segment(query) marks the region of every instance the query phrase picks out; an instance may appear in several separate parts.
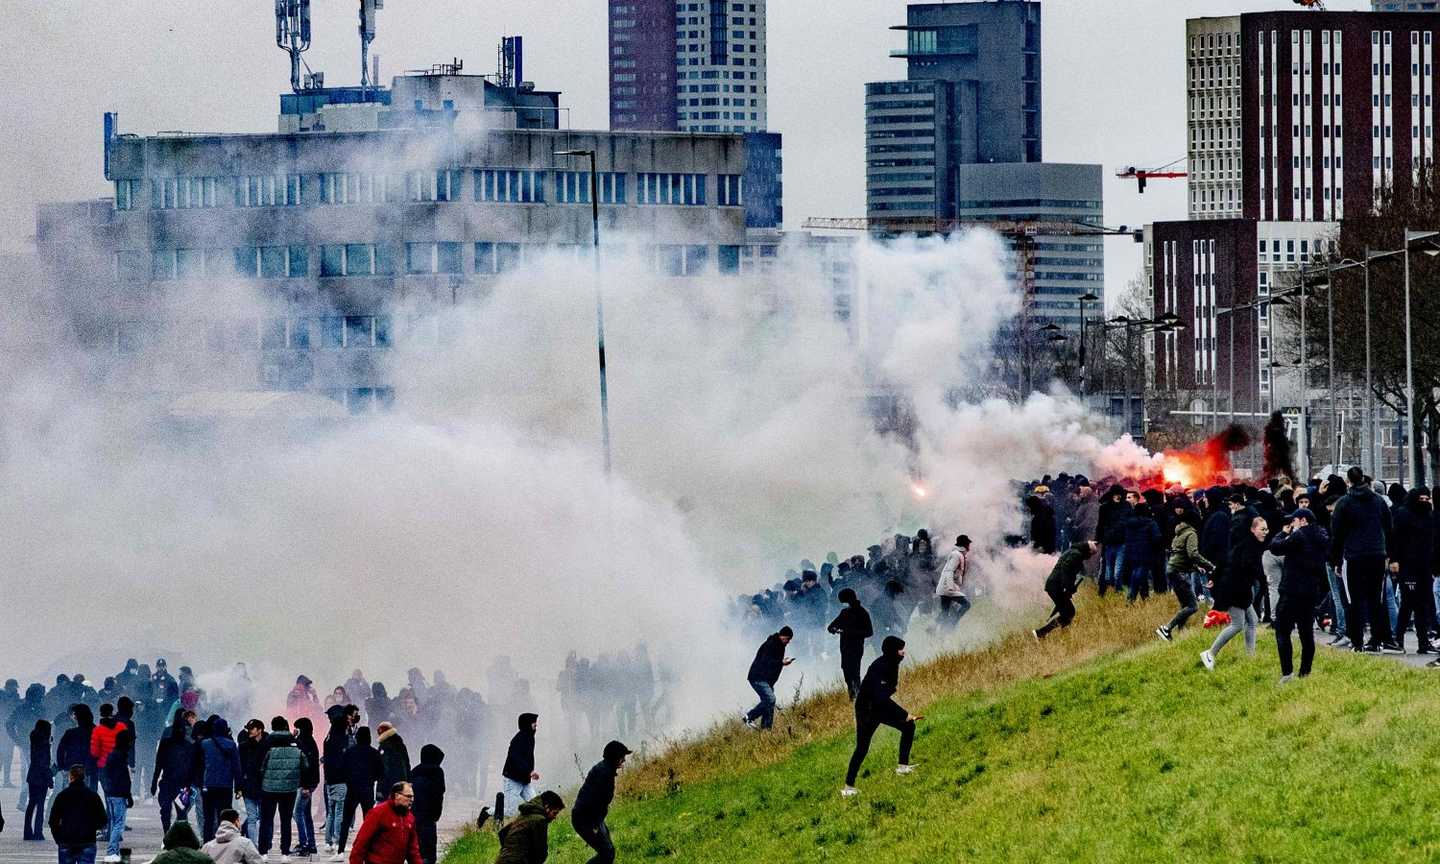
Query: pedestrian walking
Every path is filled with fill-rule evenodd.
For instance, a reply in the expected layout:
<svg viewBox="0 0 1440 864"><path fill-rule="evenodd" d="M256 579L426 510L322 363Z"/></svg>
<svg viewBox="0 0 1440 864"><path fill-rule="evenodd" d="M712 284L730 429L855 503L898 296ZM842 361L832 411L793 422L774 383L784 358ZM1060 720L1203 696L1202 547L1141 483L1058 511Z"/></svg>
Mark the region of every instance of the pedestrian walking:
<svg viewBox="0 0 1440 864"><path fill-rule="evenodd" d="M861 665L866 641L873 636L873 626L869 613L861 603L854 589L847 587L839 591L837 598L844 607L827 628L828 633L840 635L840 652L842 676L851 702L855 699L861 680Z"/></svg>
<svg viewBox="0 0 1440 864"><path fill-rule="evenodd" d="M1198 605L1194 590L1195 574L1200 573L1210 574L1214 572L1216 566L1200 553L1199 532L1200 522L1199 515L1187 499L1180 498L1175 501L1176 521L1174 536L1171 542L1166 563L1167 580L1179 603L1179 609L1173 617L1155 631L1162 640L1171 641L1174 631L1181 629L1197 610Z"/></svg>
<svg viewBox="0 0 1440 864"><path fill-rule="evenodd" d="M350 705L331 706L326 713L331 724L323 743L323 764L326 802L325 847L327 854L333 854L338 842L346 797L346 784L344 770L345 754L351 745L352 727Z"/></svg>
<svg viewBox="0 0 1440 864"><path fill-rule="evenodd" d="M1435 553L1435 516L1429 487L1418 486L1408 492L1404 504L1393 512L1393 549L1390 555L1390 568L1401 590L1395 635L1395 645L1403 647L1403 635L1413 621L1417 639L1417 655L1434 653L1429 634L1436 624L1432 576L1436 568Z"/></svg>
<svg viewBox="0 0 1440 864"><path fill-rule="evenodd" d="M747 681L759 696L760 702L743 716L743 723L751 726L758 718L761 729L772 729L776 702L774 688L784 668L795 661L785 656L786 647L793 638L793 632L789 626L783 626L764 641L758 650L747 674Z"/></svg>
<svg viewBox="0 0 1440 864"><path fill-rule="evenodd" d="M363 726L356 729L355 744L345 752L343 760L343 775L346 781L346 791L336 853L332 860L339 861L345 860L345 849L356 809L361 811L362 819L368 816L375 804L375 793L378 779L383 775L384 769L380 754L371 744L371 730Z"/></svg>
<svg viewBox="0 0 1440 864"><path fill-rule="evenodd" d="M377 729L378 736L377 743L382 762L383 770L378 780L375 798L378 802L385 797L385 790L393 789L395 784L408 781L411 762L406 744L399 731L392 723L382 722Z"/></svg>
<svg viewBox="0 0 1440 864"><path fill-rule="evenodd" d="M199 748L191 739L189 725L185 722L184 715L179 715L157 746L154 770L151 777L150 794L156 801L160 811L162 831L168 833L173 818L188 819L191 804L188 797L197 772L201 770Z"/></svg>
<svg viewBox="0 0 1440 864"><path fill-rule="evenodd" d="M446 755L436 744L424 744L420 752L420 763L411 770L411 783L414 793L414 800L412 806L423 864L437 864L438 850L437 824L443 816L446 787L445 773L442 764Z"/></svg>
<svg viewBox="0 0 1440 864"><path fill-rule="evenodd" d="M1292 657L1291 630L1296 628L1301 646L1300 678L1307 677L1311 672L1315 648L1314 637L1315 609L1329 588L1325 567L1330 540L1327 532L1317 524L1313 512L1304 508L1294 511L1280 533L1270 542L1269 550L1283 561L1275 614L1276 642L1281 672L1281 683L1290 681L1294 671Z"/></svg>
<svg viewBox="0 0 1440 864"><path fill-rule="evenodd" d="M586 864L613 864L617 855L606 821L615 792L615 779L631 751L621 742L612 740L604 747L602 760L590 769L577 795L571 818L573 827L582 840L596 852Z"/></svg>
<svg viewBox="0 0 1440 864"><path fill-rule="evenodd" d="M1254 655L1258 617L1254 605L1256 586L1263 582L1263 567L1261 559L1269 529L1264 518L1257 515L1251 518L1249 532L1231 546L1229 566L1223 571L1222 582L1214 587L1216 607L1226 609L1231 620L1219 633L1211 647L1200 654L1200 660L1207 670L1214 670L1217 656L1234 635L1244 632L1247 653Z"/></svg>
<svg viewBox="0 0 1440 864"><path fill-rule="evenodd" d="M851 757L841 795L850 798L858 793L855 784L874 735L882 724L901 731L896 774L905 775L912 773L915 767L909 760L917 721L924 718L909 713L895 702L893 697L898 688L899 666L905 656L905 641L891 635L884 640L881 656L872 662L867 671L855 703L856 721L856 745Z"/></svg>
<svg viewBox="0 0 1440 864"><path fill-rule="evenodd" d="M350 864L422 864L414 815L411 811L414 798L413 788L409 782L399 782L391 789L388 800L372 808L361 825L349 857Z"/></svg>
<svg viewBox="0 0 1440 864"><path fill-rule="evenodd" d="M48 822L52 838L58 847L58 864L93 864L97 851L97 834L105 830L108 820L105 805L98 794L86 784L86 773L84 765L76 764L68 768L68 785L56 797L52 804Z"/></svg>

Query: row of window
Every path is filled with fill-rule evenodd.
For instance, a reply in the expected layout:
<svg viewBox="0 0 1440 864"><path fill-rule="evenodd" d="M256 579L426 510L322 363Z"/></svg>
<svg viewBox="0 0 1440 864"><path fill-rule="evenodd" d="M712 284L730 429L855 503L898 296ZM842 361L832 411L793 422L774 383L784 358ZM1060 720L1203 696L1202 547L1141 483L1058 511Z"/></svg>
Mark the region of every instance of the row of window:
<svg viewBox="0 0 1440 864"><path fill-rule="evenodd" d="M121 251L116 253L116 276L123 282L162 281L208 278L253 278L268 279L307 278L310 274L311 249L303 244L222 249L158 249L151 252ZM370 243L328 244L318 247L320 278L342 277L445 274L465 274L465 243L454 241L405 242L403 262L397 261L391 245ZM592 253L589 244L548 245L484 241L473 243L472 273L493 274L509 272L542 252L557 251L583 258ZM711 255L708 245L660 244L650 248L656 269L668 275L694 275L705 270ZM754 247L735 245L717 246L716 261L720 273L740 272L742 259L754 258ZM773 256L773 249L761 248L761 257Z"/></svg>
<svg viewBox="0 0 1440 864"><path fill-rule="evenodd" d="M322 204L370 204L412 202L448 202L460 200L466 173L473 175L472 197L474 201L514 203L590 203L590 172L487 168L480 169L424 171L390 174L367 172L332 172L315 175L286 174L231 177L183 177L153 178L150 182L151 209L216 208L231 200L236 207L300 206L308 195ZM707 174L642 172L635 174L638 204L706 205L709 178ZM608 205L628 204L626 172L598 172L599 202ZM719 206L743 206L743 175L732 174L714 175ZM115 209L130 210L137 208L143 181L136 179L115 180Z"/></svg>

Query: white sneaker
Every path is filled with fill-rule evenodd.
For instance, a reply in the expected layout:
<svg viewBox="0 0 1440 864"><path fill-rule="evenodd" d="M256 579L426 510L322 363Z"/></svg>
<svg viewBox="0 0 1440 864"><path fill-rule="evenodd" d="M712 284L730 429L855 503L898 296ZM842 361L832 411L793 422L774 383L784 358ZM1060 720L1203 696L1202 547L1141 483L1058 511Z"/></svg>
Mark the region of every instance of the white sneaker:
<svg viewBox="0 0 1440 864"><path fill-rule="evenodd" d="M106 855L103 861L107 864L118 864L121 860L120 855Z"/></svg>
<svg viewBox="0 0 1440 864"><path fill-rule="evenodd" d="M1172 637L1168 627L1162 626L1155 629L1155 633L1158 637L1167 642L1172 641Z"/></svg>
<svg viewBox="0 0 1440 864"><path fill-rule="evenodd" d="M1215 658L1209 649L1201 652L1200 659L1205 668L1210 671L1213 671L1215 667Z"/></svg>
<svg viewBox="0 0 1440 864"><path fill-rule="evenodd" d="M346 861L347 856L343 853L338 851L331 856L330 860L336 862Z"/></svg>
<svg viewBox="0 0 1440 864"><path fill-rule="evenodd" d="M260 861L264 864L269 864L270 858L269 853L264 853L260 855Z"/></svg>
<svg viewBox="0 0 1440 864"><path fill-rule="evenodd" d="M849 785L843 787L840 793L842 798L849 798L858 795L858 789Z"/></svg>
<svg viewBox="0 0 1440 864"><path fill-rule="evenodd" d="M897 766L895 774L900 775L907 775L913 773L917 766L913 764L902 764Z"/></svg>
<svg viewBox="0 0 1440 864"><path fill-rule="evenodd" d="M1279 684L1282 685L1288 684L1294 680L1294 676L1286 674L1282 676L1279 680Z"/></svg>
<svg viewBox="0 0 1440 864"><path fill-rule="evenodd" d="M280 864L291 864L291 857L287 855L282 855L279 860Z"/></svg>

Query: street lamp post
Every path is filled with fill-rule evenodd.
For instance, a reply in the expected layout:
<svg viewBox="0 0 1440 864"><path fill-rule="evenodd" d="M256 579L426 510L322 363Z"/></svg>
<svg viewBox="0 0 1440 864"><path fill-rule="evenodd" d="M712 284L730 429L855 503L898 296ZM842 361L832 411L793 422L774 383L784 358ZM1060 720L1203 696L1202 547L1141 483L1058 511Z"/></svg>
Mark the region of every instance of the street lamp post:
<svg viewBox="0 0 1440 864"><path fill-rule="evenodd" d="M590 164L590 195L592 207L592 266L594 277L601 421L602 445L604 470L607 477L611 474L612 463L608 403L607 369L600 267L599 205L597 159L595 149L573 149L554 152L556 156L569 157L588 156Z"/></svg>
<svg viewBox="0 0 1440 864"><path fill-rule="evenodd" d="M1081 316L1081 328L1079 348L1079 362L1081 370L1081 385L1082 399L1088 390L1088 368L1086 364L1086 346L1087 324L1085 305L1088 302L1098 301L1100 298L1092 292L1087 292L1078 298Z"/></svg>
<svg viewBox="0 0 1440 864"><path fill-rule="evenodd" d="M1414 457L1413 438L1415 426L1414 415L1415 387L1414 388L1412 333L1411 298L1410 247L1413 242L1439 236L1440 232L1434 231L1413 231L1407 228L1404 234L1404 280L1406 383L1406 433L1404 440L1409 471L1409 487L1414 488L1420 484L1420 461Z"/></svg>

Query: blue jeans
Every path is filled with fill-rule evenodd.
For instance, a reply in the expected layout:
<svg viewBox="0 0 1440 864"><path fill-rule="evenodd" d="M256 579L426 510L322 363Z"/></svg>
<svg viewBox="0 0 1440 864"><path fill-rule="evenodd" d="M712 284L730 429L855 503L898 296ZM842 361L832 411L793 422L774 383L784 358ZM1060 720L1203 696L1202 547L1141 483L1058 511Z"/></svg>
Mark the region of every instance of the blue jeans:
<svg viewBox="0 0 1440 864"><path fill-rule="evenodd" d="M258 849L260 833L260 824L263 807L261 799L244 796L245 816L244 834Z"/></svg>
<svg viewBox="0 0 1440 864"><path fill-rule="evenodd" d="M1123 571L1123 546L1105 545L1103 552L1103 559L1098 589L1100 595L1104 595L1109 587L1120 589L1122 582L1121 575Z"/></svg>
<svg viewBox="0 0 1440 864"><path fill-rule="evenodd" d="M1330 586L1335 617L1334 622L1337 633L1344 634L1348 632L1347 627L1346 608L1348 604L1348 598L1344 597L1343 586L1335 568L1327 564L1326 570Z"/></svg>
<svg viewBox="0 0 1440 864"><path fill-rule="evenodd" d="M62 846L58 847L58 864L94 864L97 852L96 846L92 845L84 847L68 847Z"/></svg>
<svg viewBox="0 0 1440 864"><path fill-rule="evenodd" d="M746 721L750 722L758 717L761 721L761 729L772 729L776 700L773 685L762 681L749 681L750 684L760 698L760 702L746 714Z"/></svg>
<svg viewBox="0 0 1440 864"><path fill-rule="evenodd" d="M1133 602L1138 595L1148 598L1150 591L1150 583L1152 568L1149 564L1142 563L1130 566L1128 576L1128 587L1127 600Z"/></svg>
<svg viewBox="0 0 1440 864"><path fill-rule="evenodd" d="M1387 571L1384 576L1383 584L1384 600L1390 623L1390 631L1395 641L1400 642L1402 638L1398 632L1399 603L1392 574Z"/></svg>
<svg viewBox="0 0 1440 864"><path fill-rule="evenodd" d="M1206 587L1211 575L1202 571L1196 571L1191 574L1193 594L1197 598L1202 598L1213 601L1210 589Z"/></svg>
<svg viewBox="0 0 1440 864"><path fill-rule="evenodd" d="M343 782L338 784L330 784L325 787L327 806L327 814L325 827L327 845L335 845L339 839L346 796L346 786Z"/></svg>
<svg viewBox="0 0 1440 864"><path fill-rule="evenodd" d="M296 799L294 810L297 838L297 849L306 850L316 845L315 829L313 819L313 790L301 790Z"/></svg>
<svg viewBox="0 0 1440 864"><path fill-rule="evenodd" d="M107 856L118 856L123 842L126 817L128 810L126 798L108 797L106 800L108 816L108 837Z"/></svg>

